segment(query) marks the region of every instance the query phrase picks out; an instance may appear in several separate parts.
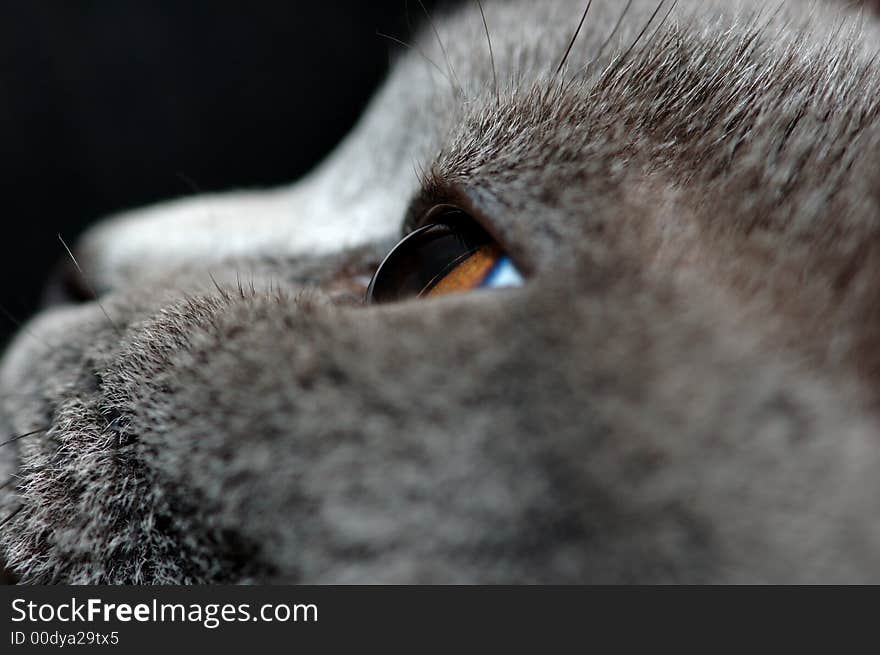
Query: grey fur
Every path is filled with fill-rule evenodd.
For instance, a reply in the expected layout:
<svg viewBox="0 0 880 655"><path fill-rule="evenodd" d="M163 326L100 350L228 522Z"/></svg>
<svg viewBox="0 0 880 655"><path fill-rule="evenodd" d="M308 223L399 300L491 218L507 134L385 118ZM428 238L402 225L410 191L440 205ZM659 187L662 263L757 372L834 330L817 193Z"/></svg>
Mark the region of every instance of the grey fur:
<svg viewBox="0 0 880 655"><path fill-rule="evenodd" d="M777 12L758 2L680 2L666 20L654 1L635 0L621 19L624 2L596 0L559 76L553 74L583 12L581 1L533 2L483 2L495 60L494 72L476 4L434 18L445 54L430 29L400 62L355 132L313 176L290 189L252 196L266 217L241 213L243 195L187 201L99 224L79 245L80 259L120 337L95 302L46 310L13 343L2 365L3 420L10 434L50 427L0 450L4 474L19 476L1 492L3 512L18 511L0 530L0 545L9 568L25 582L125 583L275 582L835 582L880 580L880 446L878 436L880 213L880 74L872 58L880 44L876 19L832 3L783 2ZM525 287L376 306L358 303L362 280L392 243L398 226L438 202L454 202L483 219L530 277Z"/></svg>

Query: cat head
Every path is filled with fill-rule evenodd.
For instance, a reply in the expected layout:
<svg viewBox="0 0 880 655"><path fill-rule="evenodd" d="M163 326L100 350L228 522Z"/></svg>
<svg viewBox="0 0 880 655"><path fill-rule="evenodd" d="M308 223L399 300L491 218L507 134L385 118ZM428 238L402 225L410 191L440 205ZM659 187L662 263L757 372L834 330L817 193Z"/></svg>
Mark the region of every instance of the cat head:
<svg viewBox="0 0 880 655"><path fill-rule="evenodd" d="M797 1L770 11L753 2L590 2L476 2L429 18L349 137L308 177L282 189L194 197L116 216L92 229L73 249L62 293L86 299L49 308L22 331L2 361L3 421L15 441L2 450L7 516L0 539L9 567L26 581L116 582L291 581L324 582L473 582L859 580L877 570L876 529L869 519L878 490L874 381L879 369L876 317L880 78L872 61L878 29L867 15L823 4L807 14Z"/></svg>

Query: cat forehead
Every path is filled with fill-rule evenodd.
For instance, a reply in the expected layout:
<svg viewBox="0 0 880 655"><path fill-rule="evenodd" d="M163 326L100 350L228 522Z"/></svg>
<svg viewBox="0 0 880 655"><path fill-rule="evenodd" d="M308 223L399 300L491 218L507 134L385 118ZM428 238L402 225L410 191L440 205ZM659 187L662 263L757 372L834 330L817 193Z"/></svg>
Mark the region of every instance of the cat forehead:
<svg viewBox="0 0 880 655"><path fill-rule="evenodd" d="M801 2L782 3L772 11L757 3L596 2L583 17L584 3L485 3L485 23L472 7L423 37L447 63L450 102L443 111L449 116L426 182L429 190L456 185L503 200L520 201L533 216L547 201L564 209L587 208L594 196L646 175L661 186L698 186L726 201L726 212L748 211L757 196L765 199L764 215L798 213L806 220L827 210L843 188L870 185L877 175L874 159L880 78L872 62L880 42L875 22L836 3L819 4L806 13ZM477 53L481 26L485 50L493 33L492 57Z"/></svg>

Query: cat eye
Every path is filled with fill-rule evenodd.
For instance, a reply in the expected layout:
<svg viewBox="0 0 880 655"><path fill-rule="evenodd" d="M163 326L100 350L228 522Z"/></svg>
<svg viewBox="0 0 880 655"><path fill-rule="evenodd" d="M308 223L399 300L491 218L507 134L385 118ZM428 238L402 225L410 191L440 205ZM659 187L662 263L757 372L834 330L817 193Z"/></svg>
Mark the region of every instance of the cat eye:
<svg viewBox="0 0 880 655"><path fill-rule="evenodd" d="M447 211L428 224L408 234L388 254L375 273L367 290L366 301L376 303L389 302L414 297L430 297L482 288L514 287L523 285L523 278L510 258L495 240L472 219L461 211Z"/></svg>

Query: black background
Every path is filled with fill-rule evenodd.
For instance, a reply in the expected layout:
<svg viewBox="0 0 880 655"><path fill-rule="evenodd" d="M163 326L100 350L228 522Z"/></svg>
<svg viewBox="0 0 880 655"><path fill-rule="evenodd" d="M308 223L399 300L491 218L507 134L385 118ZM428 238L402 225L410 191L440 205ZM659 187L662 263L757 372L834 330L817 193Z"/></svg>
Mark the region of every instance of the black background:
<svg viewBox="0 0 880 655"><path fill-rule="evenodd" d="M0 180L2 187L2 249L0 253L0 305L22 320L34 311L48 271L63 254L58 233L70 244L87 224L108 213L154 201L204 191L285 183L304 173L349 130L387 70L390 57L401 49L376 31L408 41L424 17L415 0L303 2L289 1L167 0L46 0L13 2L4 0L0 6ZM0 344L13 331L12 323L0 315Z"/></svg>

